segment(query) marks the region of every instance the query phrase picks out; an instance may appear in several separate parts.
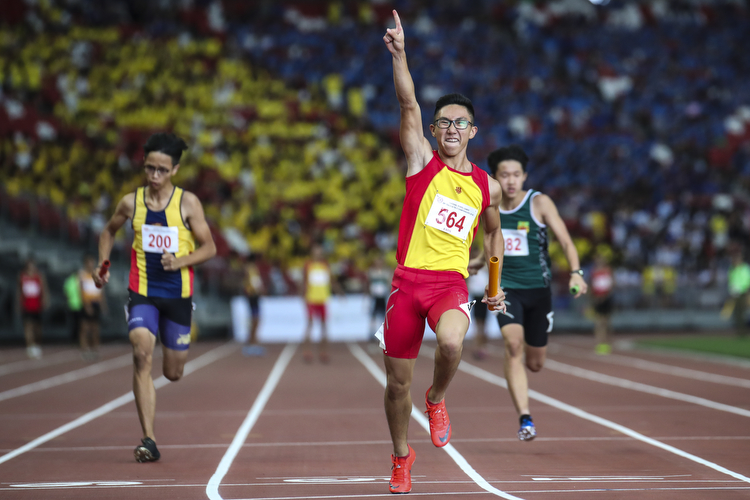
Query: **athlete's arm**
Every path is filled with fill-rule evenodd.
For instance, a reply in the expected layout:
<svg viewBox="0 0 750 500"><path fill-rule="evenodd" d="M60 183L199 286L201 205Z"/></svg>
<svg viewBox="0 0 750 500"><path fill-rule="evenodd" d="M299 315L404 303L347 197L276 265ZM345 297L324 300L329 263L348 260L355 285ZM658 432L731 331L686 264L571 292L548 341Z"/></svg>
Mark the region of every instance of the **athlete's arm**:
<svg viewBox="0 0 750 500"><path fill-rule="evenodd" d="M123 197L117 205L114 213L100 234L99 243L99 257L98 264L92 275L94 281L99 288L108 283L110 274L108 269L103 276L99 276L101 265L104 261L109 260L114 241L114 237L117 232L133 214L134 208L135 197L134 193L129 193Z"/></svg>
<svg viewBox="0 0 750 500"><path fill-rule="evenodd" d="M547 195L541 194L534 197L532 201L532 208L535 215L539 218L541 222L551 228L562 248L568 262L571 270L581 270L579 256L567 229L553 201ZM583 277L578 274L571 274L569 281L569 289L575 286L578 286L578 291L575 295L576 298L587 292L588 287Z"/></svg>
<svg viewBox="0 0 750 500"><path fill-rule="evenodd" d="M301 289L301 296L305 299L307 295L308 281L308 273L310 264L310 260L306 261L303 267L303 279Z"/></svg>
<svg viewBox="0 0 750 500"><path fill-rule="evenodd" d="M490 177L489 180L490 200L490 204L483 213L482 218L484 234L484 259L488 266L491 258L496 256L499 260L499 272L498 276L502 276L502 269L504 253L504 240L501 228L501 223L499 211L499 207L502 196L502 190L500 184L494 179ZM488 297L489 283L485 291L485 296L482 301L498 310L505 312L506 308L504 301L505 295L498 282L497 286L498 294L493 297Z"/></svg>
<svg viewBox="0 0 750 500"><path fill-rule="evenodd" d="M187 223L193 235L198 247L195 251L187 255L177 257L173 254L165 252L162 256L161 262L165 270L170 271L175 271L181 268L192 266L202 263L213 257L216 253L216 247L212 237L210 229L206 221L202 205L197 196L185 190L183 196L181 209Z"/></svg>
<svg viewBox="0 0 750 500"><path fill-rule="evenodd" d="M420 107L416 98L414 83L409 70L406 58L405 49L404 33L398 13L394 9L393 14L396 27L387 29L383 39L392 57L395 90L400 107L400 141L408 164L407 176L414 175L423 169L432 157L432 147L424 134Z"/></svg>

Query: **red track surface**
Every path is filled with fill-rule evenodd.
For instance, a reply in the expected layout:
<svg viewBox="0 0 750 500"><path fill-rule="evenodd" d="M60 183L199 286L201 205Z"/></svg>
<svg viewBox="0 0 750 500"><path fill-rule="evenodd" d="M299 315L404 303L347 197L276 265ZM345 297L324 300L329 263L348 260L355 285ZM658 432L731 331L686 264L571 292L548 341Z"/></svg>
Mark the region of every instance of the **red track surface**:
<svg viewBox="0 0 750 500"><path fill-rule="evenodd" d="M128 345L106 346L97 365L103 372L63 383L54 377L88 367L72 349L47 348L42 361L26 361L23 349L0 350L0 499L68 499L300 499L387 498L391 447L382 404L383 386L345 344L334 345L330 365L305 364L298 350L286 366L277 366L277 384L266 383L286 346L271 346L265 358L247 358L220 343L199 343L191 349L190 360L200 360L208 352L223 354L178 381L157 389L156 439L163 457L157 463L137 464L131 454L141 435L134 403L130 401L13 457L7 454L129 392L132 373L130 365L112 367L106 362L130 354ZM425 430L413 419L410 426L410 443L417 453L411 497L498 499L497 491L526 500L547 499L748 499L750 490L750 363L742 366L652 352L624 351L609 357L594 357L589 338L558 335L550 345L549 364L541 373L530 375L531 389L554 400L530 401L539 437L529 444L516 440L517 418L506 390L496 384L503 377L500 344L490 359L477 363L468 355L461 366L481 369L472 373L458 371L446 399L453 426L452 446L496 494L481 488L444 449L434 449ZM429 342L417 363L412 393L416 407L422 412L424 390L430 385L433 366ZM236 456L221 461L244 423L249 433L244 441L237 437ZM363 345L352 348L382 368L382 356ZM27 394L6 392L44 380L59 382L54 388L27 387ZM587 369L592 380L571 374L572 367ZM210 497L206 487L213 476L221 481ZM688 368L694 372L662 373L672 367ZM623 380L643 384L634 388L621 387ZM633 366L634 360L646 360L656 364ZM264 407L258 399L260 393L268 397ZM708 382L709 374L726 378ZM161 375L159 366L154 368L155 379ZM658 388L674 392L653 394ZM255 403L255 414L245 421Z"/></svg>

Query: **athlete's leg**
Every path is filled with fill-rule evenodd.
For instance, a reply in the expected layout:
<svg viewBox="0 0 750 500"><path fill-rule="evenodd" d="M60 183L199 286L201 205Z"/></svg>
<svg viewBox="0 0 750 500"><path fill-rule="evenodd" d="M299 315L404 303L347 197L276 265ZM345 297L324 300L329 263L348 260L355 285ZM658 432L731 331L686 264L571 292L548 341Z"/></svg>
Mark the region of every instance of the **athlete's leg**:
<svg viewBox="0 0 750 500"><path fill-rule="evenodd" d="M97 353L99 349L100 339L100 319L98 319L93 321L91 325L90 336L90 347L93 352Z"/></svg>
<svg viewBox="0 0 750 500"><path fill-rule="evenodd" d="M328 348L328 335L326 317L324 313L320 318L321 338L319 345L319 358L321 362L326 363L329 361Z"/></svg>
<svg viewBox="0 0 750 500"><path fill-rule="evenodd" d="M525 364L528 369L533 372L539 372L543 367L544 363L546 360L546 354L547 346L537 347L526 345L525 348Z"/></svg>
<svg viewBox="0 0 750 500"><path fill-rule="evenodd" d="M163 361L163 373L166 378L173 382L177 381L182 377L184 366L188 357L188 349L179 350L175 350L162 345Z"/></svg>
<svg viewBox="0 0 750 500"><path fill-rule="evenodd" d="M436 328L436 333L438 346L435 353L433 384L428 395L428 400L432 403L438 403L443 400L449 384L455 374L461 359L463 341L469 326L469 321L466 315L461 310L451 309L442 314Z"/></svg>
<svg viewBox="0 0 750 500"><path fill-rule="evenodd" d="M139 327L130 331L129 336L133 349L134 366L133 389L140 422L142 427L144 438L154 439L154 433L153 428L154 424L156 400L155 391L151 374L152 358L156 337L147 328Z"/></svg>
<svg viewBox="0 0 750 500"><path fill-rule="evenodd" d="M313 355L311 343L311 335L313 324L313 317L314 315L311 307L308 303L307 308L307 321L306 328L304 333L303 348L303 356L305 361L309 362L313 361Z"/></svg>
<svg viewBox="0 0 750 500"><path fill-rule="evenodd" d="M412 401L410 391L414 367L416 359L393 358L384 354L384 361L387 377L387 382L384 400L387 419L394 449L394 456L399 457L407 456L409 452L407 441L408 427L412 409Z"/></svg>
<svg viewBox="0 0 750 500"><path fill-rule="evenodd" d="M257 332L259 325L260 318L258 314L253 315L250 323L249 342L251 344L257 344Z"/></svg>
<svg viewBox="0 0 750 500"><path fill-rule="evenodd" d="M528 382L524 360L524 348L530 349L525 345L524 336L524 329L522 325L514 323L503 326L501 330L504 341L504 373L508 384L508 388L512 401L519 415L529 414L528 391Z"/></svg>
<svg viewBox="0 0 750 500"><path fill-rule="evenodd" d="M81 322L81 325L79 339L79 346L81 351L84 352L88 350L88 320L84 318Z"/></svg>

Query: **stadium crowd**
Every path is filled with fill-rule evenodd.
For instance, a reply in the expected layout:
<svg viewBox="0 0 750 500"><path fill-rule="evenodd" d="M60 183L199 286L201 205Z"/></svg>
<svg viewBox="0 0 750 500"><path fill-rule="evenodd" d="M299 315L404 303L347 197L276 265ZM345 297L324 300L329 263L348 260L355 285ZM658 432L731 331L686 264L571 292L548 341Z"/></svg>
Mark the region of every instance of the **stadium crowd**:
<svg viewBox="0 0 750 500"><path fill-rule="evenodd" d="M523 2L398 0L285 2L224 0L98 2L94 0L5 0L0 29L0 181L9 200L29 199L61 209L85 242L102 227L113 201L142 182L140 146L151 131L171 129L192 145L176 182L201 197L222 254L256 252L264 256L263 274L272 293L293 293L312 241L322 239L344 288L355 291L374 256L385 253L393 263L405 168L397 143L398 107L393 95L389 56L382 46L382 32L397 7L408 30L410 62L427 124L431 121L432 103L442 94L458 90L473 99L479 133L469 148L469 158L484 168L488 152L507 143L520 143L531 156L527 185L553 196L585 262L600 252L615 263L622 306L695 305L694 287L723 286L730 246L750 244L750 107L750 60L742 54L750 39L750 7L743 1L664 0L653 2L616 2L598 6L582 0ZM230 259L219 259L203 267L206 278L228 268ZM553 242L552 259L565 259Z"/></svg>

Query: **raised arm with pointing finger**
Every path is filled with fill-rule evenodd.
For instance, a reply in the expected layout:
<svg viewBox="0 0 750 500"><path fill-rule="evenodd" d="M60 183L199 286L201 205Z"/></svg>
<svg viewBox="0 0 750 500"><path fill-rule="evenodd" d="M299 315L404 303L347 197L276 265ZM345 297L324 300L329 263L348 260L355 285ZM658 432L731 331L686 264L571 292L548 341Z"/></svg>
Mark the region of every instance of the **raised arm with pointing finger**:
<svg viewBox="0 0 750 500"><path fill-rule="evenodd" d="M405 40L404 31L398 14L394 9L393 13L396 27L387 29L383 38L388 49L392 55L392 60L395 90L400 107L400 141L407 160L408 169L407 176L418 173L425 167L432 157L432 146L424 135L421 110L416 98L415 87L408 67L405 49Z"/></svg>

